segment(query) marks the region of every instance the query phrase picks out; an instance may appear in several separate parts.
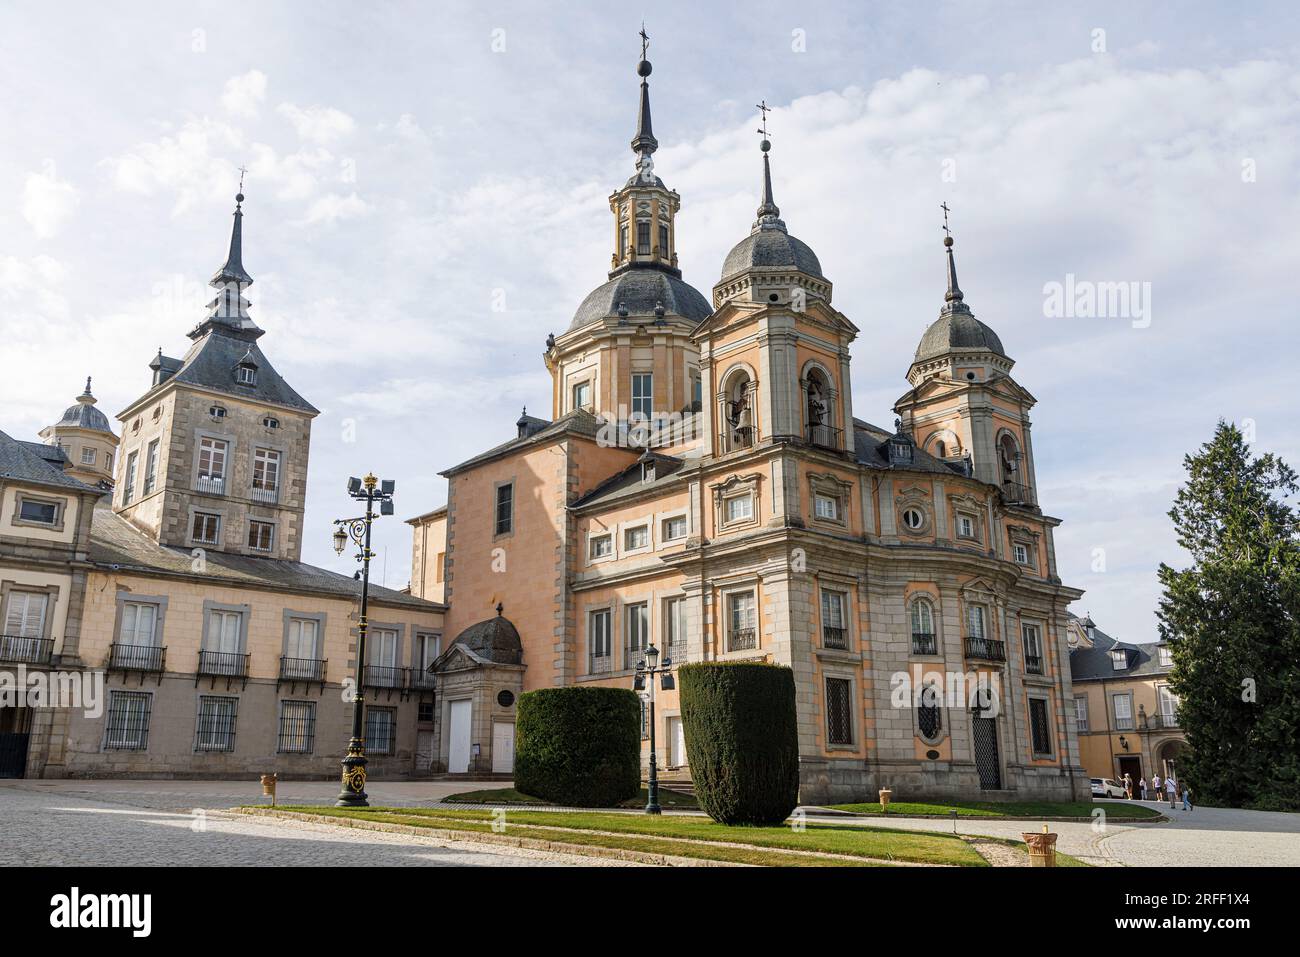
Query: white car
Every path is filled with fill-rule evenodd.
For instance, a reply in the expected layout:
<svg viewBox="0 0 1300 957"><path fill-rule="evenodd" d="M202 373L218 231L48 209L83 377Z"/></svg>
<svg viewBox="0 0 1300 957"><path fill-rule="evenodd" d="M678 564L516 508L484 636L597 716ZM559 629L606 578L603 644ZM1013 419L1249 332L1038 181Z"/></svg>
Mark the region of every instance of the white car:
<svg viewBox="0 0 1300 957"><path fill-rule="evenodd" d="M1128 795L1122 784L1113 779L1103 778L1090 778L1091 796L1105 798L1124 798Z"/></svg>

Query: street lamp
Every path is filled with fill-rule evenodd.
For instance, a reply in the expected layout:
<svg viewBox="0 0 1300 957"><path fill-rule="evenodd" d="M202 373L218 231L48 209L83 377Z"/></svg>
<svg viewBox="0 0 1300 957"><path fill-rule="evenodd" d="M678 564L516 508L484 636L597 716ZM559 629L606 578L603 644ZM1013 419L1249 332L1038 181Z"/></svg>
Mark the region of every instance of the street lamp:
<svg viewBox="0 0 1300 957"><path fill-rule="evenodd" d="M365 790L367 761L364 744L364 710L363 687L368 617L368 587L370 562L374 555L370 547L375 502L380 504L379 515L393 515L392 495L396 484L390 480L380 481L372 472L361 479L349 477L347 489L349 496L367 504L363 517L334 520L333 546L338 554L342 554L350 538L360 549L356 560L362 564L361 580L362 585L356 657L356 683L353 698L353 723L351 737L346 754L342 761L342 790L336 802L337 807L369 807Z"/></svg>
<svg viewBox="0 0 1300 957"><path fill-rule="evenodd" d="M649 708L649 727L650 749L647 805L645 809L645 814L656 815L663 813L658 802L658 787L656 741L655 697L655 676L659 675L661 689L667 691L675 689L675 680L672 673L673 663L671 657L665 657L662 664L658 666L659 650L651 643L644 651L644 659L638 663L634 677L634 691L647 693Z"/></svg>

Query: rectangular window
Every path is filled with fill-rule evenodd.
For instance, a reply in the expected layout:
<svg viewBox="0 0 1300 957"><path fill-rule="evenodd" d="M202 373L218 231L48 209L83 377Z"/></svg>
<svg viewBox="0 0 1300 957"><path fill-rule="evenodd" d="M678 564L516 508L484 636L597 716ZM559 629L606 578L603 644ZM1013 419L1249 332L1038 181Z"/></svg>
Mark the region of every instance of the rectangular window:
<svg viewBox="0 0 1300 957"><path fill-rule="evenodd" d="M228 445L226 441L204 437L200 439L199 462L199 476L206 479L219 480L224 479Z"/></svg>
<svg viewBox="0 0 1300 957"><path fill-rule="evenodd" d="M1029 698L1032 747L1034 753L1040 755L1049 755L1053 753L1050 719L1047 700L1039 698Z"/></svg>
<svg viewBox="0 0 1300 957"><path fill-rule="evenodd" d="M49 602L49 594L42 592L27 592L14 590L9 593L4 624L4 636L12 638L28 638L37 639L44 638L47 613Z"/></svg>
<svg viewBox="0 0 1300 957"><path fill-rule="evenodd" d="M123 504L129 504L133 500L135 488L136 469L138 456L138 452L132 451L128 456L125 467L124 476Z"/></svg>
<svg viewBox="0 0 1300 957"><path fill-rule="evenodd" d="M625 529L624 534L624 549L628 551L649 547L649 531L648 526L643 525Z"/></svg>
<svg viewBox="0 0 1300 957"><path fill-rule="evenodd" d="M685 598L671 598L664 603L664 646L669 649L669 656L675 659L685 656L685 647L687 638L685 621L686 603Z"/></svg>
<svg viewBox="0 0 1300 957"><path fill-rule="evenodd" d="M1133 730L1132 698L1131 694L1117 694L1112 696L1114 713L1117 730Z"/></svg>
<svg viewBox="0 0 1300 957"><path fill-rule="evenodd" d="M308 674L315 674L314 664L319 658L319 620L311 618L290 618L288 625L288 632L285 649L285 657L301 667Z"/></svg>
<svg viewBox="0 0 1300 957"><path fill-rule="evenodd" d="M632 668L642 657L648 642L649 620L648 603L641 602L628 605L626 609L626 620L625 667Z"/></svg>
<svg viewBox="0 0 1300 957"><path fill-rule="evenodd" d="M611 614L608 608L589 612L588 621L588 643L592 673L611 671L610 657L611 653Z"/></svg>
<svg viewBox="0 0 1300 957"><path fill-rule="evenodd" d="M839 502L836 497L819 494L815 496L814 513L817 518L834 521L839 519Z"/></svg>
<svg viewBox="0 0 1300 957"><path fill-rule="evenodd" d="M668 238L669 232L666 224L659 224L659 255L664 258L669 258L669 245Z"/></svg>
<svg viewBox="0 0 1300 957"><path fill-rule="evenodd" d="M729 498L725 500L725 522L727 523L751 520L753 516L753 501L751 495L743 495Z"/></svg>
<svg viewBox="0 0 1300 957"><path fill-rule="evenodd" d="M827 741L830 746L852 746L853 736L851 702L851 680L827 677L825 681L827 724Z"/></svg>
<svg viewBox="0 0 1300 957"><path fill-rule="evenodd" d="M195 543L214 545L219 543L220 527L220 515L216 513L200 512L195 512L193 521L191 537Z"/></svg>
<svg viewBox="0 0 1300 957"><path fill-rule="evenodd" d="M757 647L756 618L756 604L754 591L729 594L727 599L728 617L728 651L753 649Z"/></svg>
<svg viewBox="0 0 1300 957"><path fill-rule="evenodd" d="M653 414L653 373L633 373L632 378L632 402L631 411L632 417L650 420Z"/></svg>
<svg viewBox="0 0 1300 957"><path fill-rule="evenodd" d="M686 537L688 529L688 525L686 516L675 516L665 519L662 523L662 537L665 542L681 539Z"/></svg>
<svg viewBox="0 0 1300 957"><path fill-rule="evenodd" d="M237 611L217 609L210 609L209 614L209 626L203 651L211 653L218 667L225 667L228 662L231 671L238 670L239 664L233 657L242 654L242 614Z"/></svg>
<svg viewBox="0 0 1300 957"><path fill-rule="evenodd" d="M367 750L369 754L385 755L392 754L395 749L395 735L396 725L394 708L367 708L365 737Z"/></svg>
<svg viewBox="0 0 1300 957"><path fill-rule="evenodd" d="M252 488L263 491L273 492L279 488L280 452L275 450L257 449L254 456Z"/></svg>
<svg viewBox="0 0 1300 957"><path fill-rule="evenodd" d="M1128 666L1128 660L1126 651L1122 650L1115 650L1111 652L1112 670L1125 670Z"/></svg>
<svg viewBox="0 0 1300 957"><path fill-rule="evenodd" d="M821 608L823 643L826 648L847 649L848 645L847 640L846 615L847 595L843 592L828 590L821 590Z"/></svg>
<svg viewBox="0 0 1300 957"><path fill-rule="evenodd" d="M573 386L573 409L586 408L590 406L591 402L591 383L588 381L579 383Z"/></svg>
<svg viewBox="0 0 1300 957"><path fill-rule="evenodd" d="M397 652L398 634L396 630L388 629L375 629L368 634L370 664L383 668L396 668Z"/></svg>
<svg viewBox="0 0 1300 957"><path fill-rule="evenodd" d="M248 547L253 550L267 552L271 552L273 545L274 527L273 523L254 520L250 520L248 532Z"/></svg>
<svg viewBox="0 0 1300 957"><path fill-rule="evenodd" d="M1043 674L1043 661L1041 640L1039 626L1032 624L1023 624L1022 633L1026 672L1038 674Z"/></svg>
<svg viewBox="0 0 1300 957"><path fill-rule="evenodd" d="M608 556L612 554L612 536L608 534L591 537L589 544L589 552L590 558L594 559Z"/></svg>
<svg viewBox="0 0 1300 957"><path fill-rule="evenodd" d="M96 451L92 448L83 448L81 454L81 464L94 466L96 460Z"/></svg>
<svg viewBox="0 0 1300 957"><path fill-rule="evenodd" d="M158 606L151 603L124 602L123 606L121 627L118 639L120 644L136 646L154 646L156 642L156 631Z"/></svg>
<svg viewBox="0 0 1300 957"><path fill-rule="evenodd" d="M1080 733L1085 733L1089 731L1089 720L1088 699L1086 695L1074 697L1075 706L1077 729Z"/></svg>
<svg viewBox="0 0 1300 957"><path fill-rule="evenodd" d="M619 234L619 257L620 261L626 258L628 245L628 227L624 225L620 227Z"/></svg>
<svg viewBox="0 0 1300 957"><path fill-rule="evenodd" d="M417 668L423 673L427 673L428 669L436 662L441 653L441 635L426 633L416 635L416 654L415 663Z"/></svg>
<svg viewBox="0 0 1300 957"><path fill-rule="evenodd" d="M960 515L958 518L958 532L960 537L965 538L974 538L974 521L970 516Z"/></svg>
<svg viewBox="0 0 1300 957"><path fill-rule="evenodd" d="M644 255L650 253L650 228L651 224L647 221L643 220L637 222L637 240L638 254Z"/></svg>
<svg viewBox="0 0 1300 957"><path fill-rule="evenodd" d="M309 754L313 752L316 711L316 703L312 701L292 700L285 700L280 703L280 709L277 753L302 754Z"/></svg>
<svg viewBox="0 0 1300 957"><path fill-rule="evenodd" d="M1030 557L1028 548L1024 544L1016 543L1013 546L1014 559L1015 563L1027 567L1030 563Z"/></svg>
<svg viewBox="0 0 1300 957"><path fill-rule="evenodd" d="M1158 654L1159 666L1168 668L1173 666L1172 648L1166 645L1158 647Z"/></svg>
<svg viewBox="0 0 1300 957"><path fill-rule="evenodd" d="M1167 685L1158 685L1157 690L1158 701L1161 719L1166 726L1176 726L1179 698L1171 691Z"/></svg>
<svg viewBox="0 0 1300 957"><path fill-rule="evenodd" d="M496 491L495 512L495 535L501 535L511 533L513 526L513 482L498 486Z"/></svg>
<svg viewBox="0 0 1300 957"><path fill-rule="evenodd" d="M230 752L234 750L237 719L238 698L232 697L200 696L197 722L195 751L219 751Z"/></svg>
<svg viewBox="0 0 1300 957"><path fill-rule="evenodd" d="M147 746L152 694L140 692L111 691L106 720L104 746L105 750L146 750Z"/></svg>
<svg viewBox="0 0 1300 957"><path fill-rule="evenodd" d="M981 605L973 604L968 606L968 636L982 639L986 637L985 608Z"/></svg>
<svg viewBox="0 0 1300 957"><path fill-rule="evenodd" d="M143 488L143 494L148 495L155 490L157 482L157 474L159 462L159 450L160 440L156 439L151 441L147 447Z"/></svg>
<svg viewBox="0 0 1300 957"><path fill-rule="evenodd" d="M436 554L435 565L435 583L442 583L445 579L445 562L446 556L445 552L440 552Z"/></svg>
<svg viewBox="0 0 1300 957"><path fill-rule="evenodd" d="M20 498L19 517L20 521L53 526L57 524L59 516L59 503Z"/></svg>

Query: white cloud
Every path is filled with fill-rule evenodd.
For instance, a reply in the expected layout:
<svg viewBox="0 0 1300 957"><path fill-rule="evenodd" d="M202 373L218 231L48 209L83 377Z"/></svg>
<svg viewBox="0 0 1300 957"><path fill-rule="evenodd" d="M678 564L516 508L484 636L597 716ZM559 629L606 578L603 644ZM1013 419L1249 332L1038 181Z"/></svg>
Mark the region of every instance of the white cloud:
<svg viewBox="0 0 1300 957"><path fill-rule="evenodd" d="M332 107L312 106L304 109L288 102L279 104L277 111L291 122L302 139L317 143L330 143L351 133L355 127L355 121L348 115Z"/></svg>
<svg viewBox="0 0 1300 957"><path fill-rule="evenodd" d="M259 105L264 101L267 84L267 76L259 70L253 69L244 74L227 79L221 101L225 110L234 115L244 117L256 117L259 111Z"/></svg>
<svg viewBox="0 0 1300 957"><path fill-rule="evenodd" d="M42 172L28 174L25 184L21 204L22 214L40 239L54 236L63 224L75 211L79 202L79 191L69 182L58 177L54 161L46 159Z"/></svg>
<svg viewBox="0 0 1300 957"><path fill-rule="evenodd" d="M114 185L124 191L146 195L162 192L174 194L173 216L182 215L201 199L227 195L238 179L237 164L228 157L243 152L245 141L242 132L225 122L205 118L188 120L173 132L154 141L141 142L120 156L108 158L102 162L112 173Z"/></svg>
<svg viewBox="0 0 1300 957"><path fill-rule="evenodd" d="M300 222L305 225L330 224L364 215L372 208L354 192L346 196L335 193L330 193L320 197L309 206L304 217Z"/></svg>

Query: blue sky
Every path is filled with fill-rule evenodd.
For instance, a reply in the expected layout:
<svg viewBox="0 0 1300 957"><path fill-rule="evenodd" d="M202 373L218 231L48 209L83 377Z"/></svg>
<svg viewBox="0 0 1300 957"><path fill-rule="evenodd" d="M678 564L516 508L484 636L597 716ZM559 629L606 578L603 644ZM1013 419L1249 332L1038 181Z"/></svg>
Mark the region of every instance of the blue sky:
<svg viewBox="0 0 1300 957"><path fill-rule="evenodd" d="M1300 221L1300 32L1288 4L1251 4L1250 17L1221 5L869 4L432 4L228 3L100 5L6 4L0 15L0 79L8 94L0 138L0 315L8 373L0 382L0 428L26 438L56 418L90 373L105 411L117 412L146 388L152 353L181 354L227 240L238 165L248 166L244 262L257 281L248 294L271 361L318 408L310 473L307 560L348 571L328 547L329 518L348 512L343 479L368 468L398 481L398 516L411 516L442 503L440 470L510 436L521 405L547 415L550 384L540 357L546 333L562 331L584 294L602 281L610 252L607 194L631 174L640 16L650 32L657 172L682 195L678 245L686 280L708 294L727 250L750 229L759 182L755 102L770 103L776 199L791 230L817 250L841 310L862 329L853 351L854 409L861 418L888 426L916 342L943 302L940 202L951 204L961 284L976 315L997 330L1031 393L1041 502L1063 521L1056 542L1063 579L1089 591L1079 605L1111 633L1133 641L1154 638L1155 565L1179 559L1166 513L1181 475L1181 456L1208 438L1218 417L1251 424L1259 445L1300 463L1294 398L1296 223ZM1066 280L1150 283L1150 320L1046 316L1044 285ZM409 528L395 520L380 535L389 586L407 581Z"/></svg>

